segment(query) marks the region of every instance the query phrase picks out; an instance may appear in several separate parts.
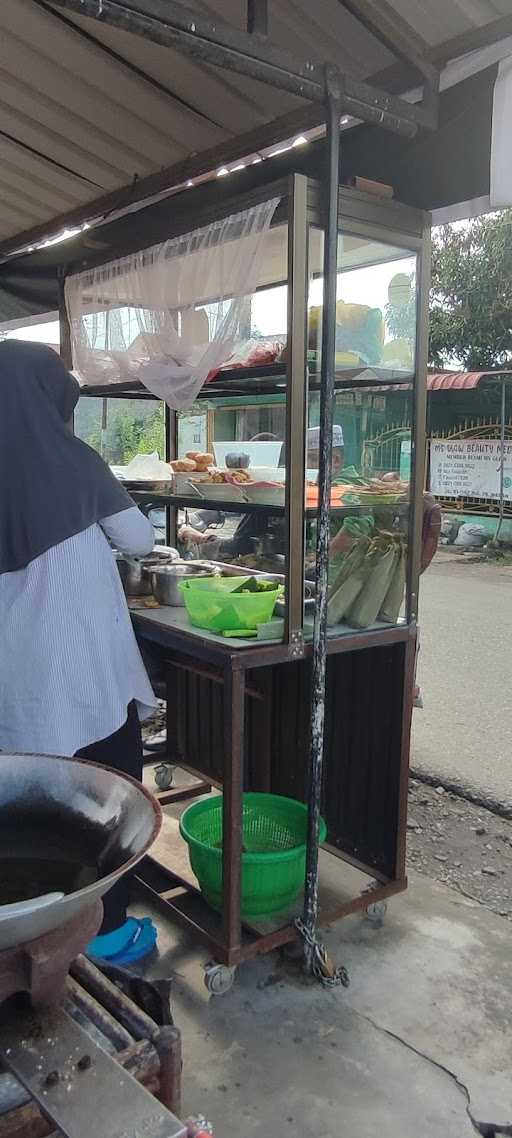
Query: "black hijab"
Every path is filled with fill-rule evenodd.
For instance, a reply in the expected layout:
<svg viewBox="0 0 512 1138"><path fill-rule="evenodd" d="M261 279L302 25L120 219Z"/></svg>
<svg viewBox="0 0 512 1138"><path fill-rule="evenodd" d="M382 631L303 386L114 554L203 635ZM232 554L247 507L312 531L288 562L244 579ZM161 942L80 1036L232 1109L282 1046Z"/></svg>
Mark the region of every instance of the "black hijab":
<svg viewBox="0 0 512 1138"><path fill-rule="evenodd" d="M67 426L79 398L79 385L67 370L54 350L43 345L14 340L0 342L0 573L21 569L48 549L81 532L97 521L133 506L132 500L97 453L71 433Z"/></svg>

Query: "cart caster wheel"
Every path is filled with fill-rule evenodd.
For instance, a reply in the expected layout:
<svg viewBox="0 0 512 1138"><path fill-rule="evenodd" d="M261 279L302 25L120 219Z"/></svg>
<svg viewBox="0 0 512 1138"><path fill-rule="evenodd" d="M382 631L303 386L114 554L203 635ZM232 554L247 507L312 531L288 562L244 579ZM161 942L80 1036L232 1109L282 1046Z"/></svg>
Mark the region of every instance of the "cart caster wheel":
<svg viewBox="0 0 512 1138"><path fill-rule="evenodd" d="M387 911L387 903L385 900L381 900L369 905L366 910L367 919L376 927L380 927L383 925L385 916Z"/></svg>
<svg viewBox="0 0 512 1138"><path fill-rule="evenodd" d="M156 786L162 791L170 789L174 784L174 767L167 763L164 762L157 765L154 770L154 778Z"/></svg>
<svg viewBox="0 0 512 1138"><path fill-rule="evenodd" d="M214 962L210 962L205 966L204 981L206 987L209 993L213 996L222 996L228 993L231 989L234 983L236 972L236 968L222 965Z"/></svg>

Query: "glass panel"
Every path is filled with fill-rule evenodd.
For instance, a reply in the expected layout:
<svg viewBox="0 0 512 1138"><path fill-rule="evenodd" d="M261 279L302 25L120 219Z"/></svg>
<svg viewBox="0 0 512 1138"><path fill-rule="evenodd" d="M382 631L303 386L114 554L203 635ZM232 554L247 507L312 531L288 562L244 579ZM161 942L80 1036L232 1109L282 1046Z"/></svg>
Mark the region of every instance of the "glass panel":
<svg viewBox="0 0 512 1138"><path fill-rule="evenodd" d="M165 429L164 404L154 400L84 397L79 400L75 413L74 427L76 435L99 452L117 476L122 476L124 468L138 454L156 453L160 459L165 460ZM148 515L153 523L156 541L162 543L166 542L166 514L164 507L158 510L151 510Z"/></svg>
<svg viewBox="0 0 512 1138"><path fill-rule="evenodd" d="M177 457L182 458L189 452L195 451L201 453L208 453L208 423L207 414L204 409L196 406L188 413L178 413L177 418Z"/></svg>
<svg viewBox="0 0 512 1138"><path fill-rule="evenodd" d="M243 397L228 402L222 407L216 405L212 412L213 432L212 446L217 466L225 467L225 455L231 453L240 453L248 458L251 471L259 478L263 467L268 476L278 473L278 469L284 466L284 446L286 423L286 408L284 395L271 398L257 397Z"/></svg>
<svg viewBox="0 0 512 1138"><path fill-rule="evenodd" d="M409 522L409 490L411 451L412 390L405 389L378 393L370 389L337 393L334 412L331 533L329 574L329 635L335 635L397 623L404 613L407 546ZM306 538L305 577L314 580L315 564L317 489L319 396L313 393L309 400L309 414L306 501ZM305 636L312 634L305 602Z"/></svg>
<svg viewBox="0 0 512 1138"><path fill-rule="evenodd" d="M339 234L338 241L337 313L337 370L342 371L366 365L379 370L384 369L387 374L375 378L391 379L390 372L398 377L411 373L414 367L416 328L416 255L404 249L353 234ZM323 231L309 227L309 259L310 281L308 305L309 313L308 358L312 368L320 363L323 287L322 269L323 259Z"/></svg>
<svg viewBox="0 0 512 1138"><path fill-rule="evenodd" d="M127 465L136 455L157 452L160 459L165 459L165 437L164 404L154 400L87 397L79 399L75 414L75 433L102 455L109 465L116 468Z"/></svg>
<svg viewBox="0 0 512 1138"><path fill-rule="evenodd" d="M277 362L287 341L287 279L288 223L273 227L261 238L262 246L256 259L252 245L247 249L246 270L240 288L252 291L234 296L229 291L241 277L239 240L213 241L207 249L208 261L202 268L202 249L189 248L188 238L183 238L183 252L178 240L68 279L68 290L72 295L75 365L82 378L91 385L138 379L142 364L165 357L194 370L203 356L207 363L199 387L217 377L221 360L221 371ZM198 391L197 383L189 398L171 404L185 408ZM154 250L163 250L159 260Z"/></svg>
<svg viewBox="0 0 512 1138"><path fill-rule="evenodd" d="M184 558L213 560L232 568L235 575L248 576L255 572L265 572L276 578L276 587L284 585L286 542L284 520L285 485L285 434L286 412L284 397L254 397L216 400L209 410L209 446L215 456L215 474L197 476L196 488L199 496L196 507L180 511L178 522L178 548ZM259 637L282 640L284 629L284 602L280 598L273 614L276 620L269 629L259 628ZM192 473L188 483L195 481Z"/></svg>

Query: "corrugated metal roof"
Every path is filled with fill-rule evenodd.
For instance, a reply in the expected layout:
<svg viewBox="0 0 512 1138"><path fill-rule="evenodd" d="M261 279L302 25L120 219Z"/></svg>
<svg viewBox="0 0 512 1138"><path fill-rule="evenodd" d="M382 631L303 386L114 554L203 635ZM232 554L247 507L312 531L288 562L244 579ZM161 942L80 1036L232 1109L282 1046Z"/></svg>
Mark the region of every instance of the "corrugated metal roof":
<svg viewBox="0 0 512 1138"><path fill-rule="evenodd" d="M55 8L46 0L2 0L0 7L0 241L199 152L206 150L305 105L300 99L254 80L199 63L184 55L108 25ZM324 0L315 6L307 0L270 0L269 38L273 44L286 48L300 58L335 62L353 76L366 79L391 64L394 56L345 9L339 0ZM512 13L511 0L390 0L391 5L424 39L431 46ZM221 16L240 30L245 28L246 0L209 0L208 4L195 2L204 14Z"/></svg>
<svg viewBox="0 0 512 1138"><path fill-rule="evenodd" d="M482 380L490 380L504 376L511 376L511 371L503 370L505 371L485 372L451 372L429 373L427 379L427 388L430 391L449 390L469 390L478 387Z"/></svg>
<svg viewBox="0 0 512 1138"><path fill-rule="evenodd" d="M429 371L427 375L427 391L468 390L477 388L482 381L490 381L502 377L512 377L512 370L503 369L494 371L466 372L451 372L447 371L437 372ZM383 384L373 387L365 388L366 392L378 394L394 392L402 393L413 389L413 385L408 383L400 384Z"/></svg>

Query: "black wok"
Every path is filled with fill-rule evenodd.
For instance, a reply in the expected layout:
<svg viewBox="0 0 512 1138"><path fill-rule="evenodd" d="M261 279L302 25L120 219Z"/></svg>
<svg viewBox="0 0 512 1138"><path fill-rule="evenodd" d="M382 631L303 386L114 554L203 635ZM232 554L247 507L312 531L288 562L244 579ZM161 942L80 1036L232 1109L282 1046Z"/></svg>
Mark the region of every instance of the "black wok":
<svg viewBox="0 0 512 1138"><path fill-rule="evenodd" d="M0 951L34 939L72 919L104 895L119 878L140 860L156 838L162 822L159 804L138 782L113 770L82 760L50 756L0 753Z"/></svg>

